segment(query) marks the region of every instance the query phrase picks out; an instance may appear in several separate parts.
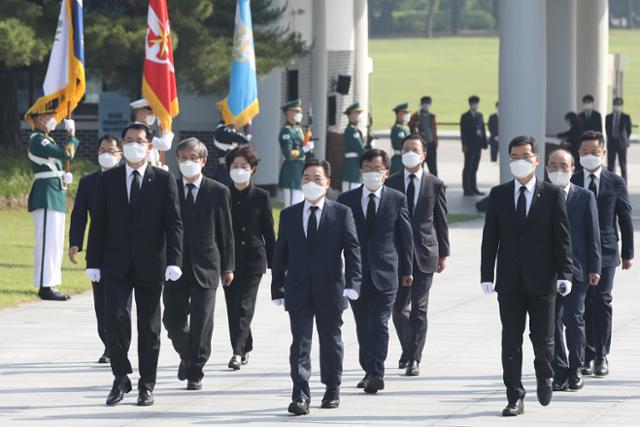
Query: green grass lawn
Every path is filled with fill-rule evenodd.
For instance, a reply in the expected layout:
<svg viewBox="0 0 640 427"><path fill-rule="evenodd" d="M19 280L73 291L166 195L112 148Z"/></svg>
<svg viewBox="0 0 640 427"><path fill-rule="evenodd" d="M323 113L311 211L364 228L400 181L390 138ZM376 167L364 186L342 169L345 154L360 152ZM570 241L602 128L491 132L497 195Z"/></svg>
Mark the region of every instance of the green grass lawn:
<svg viewBox="0 0 640 427"><path fill-rule="evenodd" d="M425 95L433 96L433 111L438 117L439 122L458 122L461 114L468 108L467 99L470 94L477 94L481 99L480 108L487 118L493 111L498 95L498 64L499 42L497 37L445 37L432 39L416 38L372 39L369 44L370 54L374 62L374 71L371 77L371 93L374 118L374 129L382 129L392 125L394 116L391 110L398 103L409 102L412 110L417 109L420 96ZM629 65L625 73L625 110L633 116L640 116L640 31L612 30L610 34L610 52L628 53Z"/></svg>

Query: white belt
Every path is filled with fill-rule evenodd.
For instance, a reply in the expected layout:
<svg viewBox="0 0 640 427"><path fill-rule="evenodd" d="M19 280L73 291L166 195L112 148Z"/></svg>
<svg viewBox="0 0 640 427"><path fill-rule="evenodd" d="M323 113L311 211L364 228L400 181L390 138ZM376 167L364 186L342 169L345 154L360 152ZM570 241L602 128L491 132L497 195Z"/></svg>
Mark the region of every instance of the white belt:
<svg viewBox="0 0 640 427"><path fill-rule="evenodd" d="M393 154L396 155L402 155L402 154L401 150L393 150Z"/></svg>
<svg viewBox="0 0 640 427"><path fill-rule="evenodd" d="M40 179L57 178L61 178L65 175L63 171L45 171L43 172L38 172L34 174L35 179Z"/></svg>
<svg viewBox="0 0 640 427"><path fill-rule="evenodd" d="M226 158L223 157L218 159L220 165L225 165L226 163Z"/></svg>
<svg viewBox="0 0 640 427"><path fill-rule="evenodd" d="M345 153L345 158L357 158L360 156L357 153L353 152L348 152L350 153Z"/></svg>
<svg viewBox="0 0 640 427"><path fill-rule="evenodd" d="M56 171L57 170L54 164L54 159L52 158L44 158L33 155L31 152L28 152L28 158L33 162L41 166L45 166L49 167L52 171Z"/></svg>

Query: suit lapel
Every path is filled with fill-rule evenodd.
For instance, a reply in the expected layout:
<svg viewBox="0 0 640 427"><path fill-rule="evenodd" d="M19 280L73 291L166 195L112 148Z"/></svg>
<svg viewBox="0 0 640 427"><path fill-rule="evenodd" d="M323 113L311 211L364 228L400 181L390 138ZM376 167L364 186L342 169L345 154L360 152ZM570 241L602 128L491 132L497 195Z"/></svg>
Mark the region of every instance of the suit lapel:
<svg viewBox="0 0 640 427"><path fill-rule="evenodd" d="M129 206L129 201L127 191L127 177L126 175L127 173L125 165L121 166L121 170L118 176L119 184L120 189L121 187L120 196L122 201L122 206Z"/></svg>
<svg viewBox="0 0 640 427"><path fill-rule="evenodd" d="M418 195L418 199L415 206L413 210L414 214L412 221L416 218L415 212L421 211L420 210L427 199L428 185L427 181L433 178L423 170L420 182L420 187Z"/></svg>
<svg viewBox="0 0 640 427"><path fill-rule="evenodd" d="M363 186L360 186L352 195L355 200L351 203L354 203L352 210L355 216L356 224L360 224L361 228L366 231L366 220L363 211L362 204Z"/></svg>
<svg viewBox="0 0 640 427"><path fill-rule="evenodd" d="M320 221L318 225L318 231L316 234L316 238L314 242L311 242L312 248L317 247L322 238L325 233L326 228L328 223L332 222L333 214L333 209L332 202L325 198L325 203L323 208L321 212L321 216Z"/></svg>
<svg viewBox="0 0 640 427"><path fill-rule="evenodd" d="M153 167L148 163L144 174L142 178L141 187L140 191L134 203L136 207L140 205L143 201L149 197L148 194L150 194L150 188L155 180L155 172Z"/></svg>
<svg viewBox="0 0 640 427"><path fill-rule="evenodd" d="M386 190L383 185L382 191L380 195L380 200L378 208L375 216L375 220L373 226L374 230L376 228L380 221L382 221L380 218L385 212L388 206L389 201L387 200L388 198L386 194ZM386 215L383 216L387 217ZM368 231L371 232L371 230Z"/></svg>
<svg viewBox="0 0 640 427"><path fill-rule="evenodd" d="M526 218L527 222L531 219L537 210L536 208L538 204L538 200L542 197L543 193L542 185L541 180L537 179L532 197L530 209L528 214Z"/></svg>

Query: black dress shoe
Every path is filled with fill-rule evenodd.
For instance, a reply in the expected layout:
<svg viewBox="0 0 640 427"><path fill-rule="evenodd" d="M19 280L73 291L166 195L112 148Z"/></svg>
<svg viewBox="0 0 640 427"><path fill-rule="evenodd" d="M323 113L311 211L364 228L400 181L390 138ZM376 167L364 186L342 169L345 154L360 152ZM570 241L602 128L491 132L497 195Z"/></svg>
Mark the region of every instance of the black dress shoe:
<svg viewBox="0 0 640 427"><path fill-rule="evenodd" d="M39 297L43 300L60 301L66 301L70 299L70 297L64 294L54 287L41 287L38 293Z"/></svg>
<svg viewBox="0 0 640 427"><path fill-rule="evenodd" d="M201 380L189 380L187 384L187 390L200 390L202 389L202 385Z"/></svg>
<svg viewBox="0 0 640 427"><path fill-rule="evenodd" d="M140 406L150 406L154 403L152 391L146 388L140 388L138 392L138 396L137 405Z"/></svg>
<svg viewBox="0 0 640 427"><path fill-rule="evenodd" d="M502 414L503 417L514 416L524 414L524 403L522 399L518 399L515 403L510 403L503 409Z"/></svg>
<svg viewBox="0 0 640 427"><path fill-rule="evenodd" d="M321 404L321 408L330 409L338 408L340 401L339 392L339 388L327 388L322 400Z"/></svg>
<svg viewBox="0 0 640 427"><path fill-rule="evenodd" d="M484 194L486 193L479 191L477 188L474 192L474 195L482 196L486 195Z"/></svg>
<svg viewBox="0 0 640 427"><path fill-rule="evenodd" d="M597 376L607 376L609 373L608 361L607 361L606 357L604 357L601 359L596 360L594 370L594 375Z"/></svg>
<svg viewBox="0 0 640 427"><path fill-rule="evenodd" d="M583 375L589 375L587 376L593 375L594 369L594 362L592 359L591 361L587 361L585 365L582 369L581 371Z"/></svg>
<svg viewBox="0 0 640 427"><path fill-rule="evenodd" d="M551 378L541 378L537 380L537 396L539 403L543 406L547 406L551 401L553 393L553 385L552 387L553 379Z"/></svg>
<svg viewBox="0 0 640 427"><path fill-rule="evenodd" d="M583 388L584 384L583 378L582 376L581 369L579 368L577 369L573 369L570 371L569 378L569 388L572 390L578 390Z"/></svg>
<svg viewBox="0 0 640 427"><path fill-rule="evenodd" d="M418 361L413 360L415 361L410 361L406 368L405 375L408 376L417 376L420 374Z"/></svg>
<svg viewBox="0 0 640 427"><path fill-rule="evenodd" d="M364 391L369 394L374 394L378 392L379 390L383 390L384 388L384 379L378 376L371 376L367 381L364 388Z"/></svg>
<svg viewBox="0 0 640 427"><path fill-rule="evenodd" d="M553 385L553 391L567 391L569 388L569 383L568 379L558 379L554 378Z"/></svg>
<svg viewBox="0 0 640 427"><path fill-rule="evenodd" d="M98 360L98 363L103 364L109 364L110 362L110 355L108 351L108 350L105 349L103 353Z"/></svg>
<svg viewBox="0 0 640 427"><path fill-rule="evenodd" d="M182 381L186 380L187 378L188 363L185 361L181 360L180 365L179 363L178 373L177 375L179 380Z"/></svg>
<svg viewBox="0 0 640 427"><path fill-rule="evenodd" d="M241 356L241 365L247 365L249 360L249 355L248 353Z"/></svg>
<svg viewBox="0 0 640 427"><path fill-rule="evenodd" d="M298 399L300 400L295 400L291 402L288 408L288 412L296 416L305 415L309 414L309 400Z"/></svg>
<svg viewBox="0 0 640 427"><path fill-rule="evenodd" d="M240 369L242 364L241 359L242 358L238 355L233 355L228 364L229 369L238 370Z"/></svg>
<svg viewBox="0 0 640 427"><path fill-rule="evenodd" d="M106 405L111 406L115 405L123 400L125 394L131 391L132 388L130 380L126 377L121 378L117 378L115 379L111 390L106 400Z"/></svg>
<svg viewBox="0 0 640 427"><path fill-rule="evenodd" d="M366 384L370 378L368 374L365 374L365 375L361 381L359 382L358 383L356 387L361 389L365 388Z"/></svg>
<svg viewBox="0 0 640 427"><path fill-rule="evenodd" d="M406 369L409 362L407 360L401 359L400 359L398 363L398 369Z"/></svg>

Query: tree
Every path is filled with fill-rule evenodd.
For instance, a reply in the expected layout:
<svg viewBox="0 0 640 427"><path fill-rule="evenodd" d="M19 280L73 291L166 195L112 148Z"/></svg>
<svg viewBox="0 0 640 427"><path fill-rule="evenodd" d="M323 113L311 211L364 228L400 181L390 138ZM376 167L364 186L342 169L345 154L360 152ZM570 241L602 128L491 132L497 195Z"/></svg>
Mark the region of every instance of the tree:
<svg viewBox="0 0 640 427"><path fill-rule="evenodd" d="M433 38L433 19L434 15L438 8L439 4L439 0L429 0L427 12L426 36L426 38Z"/></svg>
<svg viewBox="0 0 640 427"><path fill-rule="evenodd" d="M451 0L450 4L451 10L451 34L455 36L459 33L461 27L462 21L462 10L464 6L464 0Z"/></svg>

